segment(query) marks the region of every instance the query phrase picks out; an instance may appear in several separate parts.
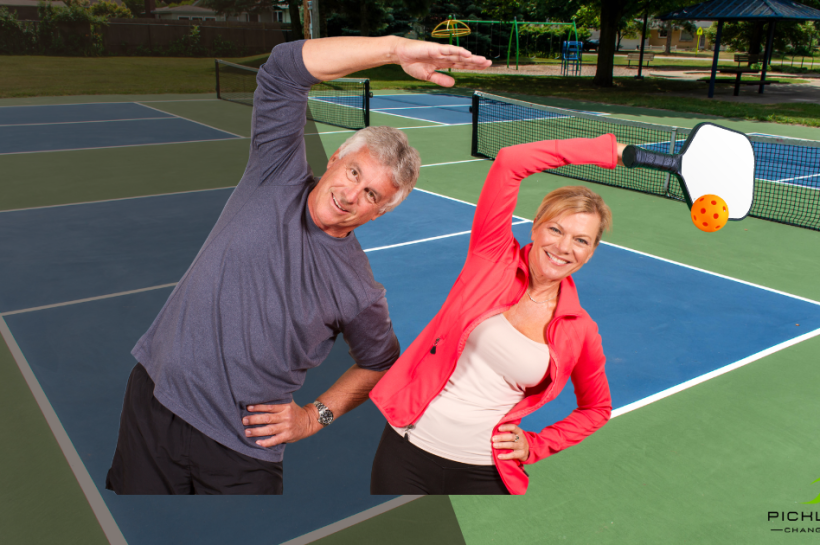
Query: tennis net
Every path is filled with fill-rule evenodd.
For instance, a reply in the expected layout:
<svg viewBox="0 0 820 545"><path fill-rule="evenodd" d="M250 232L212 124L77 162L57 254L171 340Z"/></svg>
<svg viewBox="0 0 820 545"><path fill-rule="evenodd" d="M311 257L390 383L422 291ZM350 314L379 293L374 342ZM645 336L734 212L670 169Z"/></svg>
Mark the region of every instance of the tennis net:
<svg viewBox="0 0 820 545"><path fill-rule="evenodd" d="M352 129L360 129L370 125L370 100L369 79L341 78L313 85L309 93L307 118L317 122ZM217 59L215 63L216 71L216 90L218 98L252 106L258 69L240 65Z"/></svg>
<svg viewBox="0 0 820 545"><path fill-rule="evenodd" d="M534 104L480 92L473 95L473 117L472 154L478 157L495 158L501 148L533 141L584 137L592 138L608 133L614 133L619 143L630 144L665 153L679 153L690 131L686 128L649 124ZM755 154L755 193L751 216L820 231L820 142L749 134ZM679 184L670 174L648 169L627 169L619 166L614 170L603 169L589 165L569 165L549 171L554 174L643 192L684 201L684 196Z"/></svg>

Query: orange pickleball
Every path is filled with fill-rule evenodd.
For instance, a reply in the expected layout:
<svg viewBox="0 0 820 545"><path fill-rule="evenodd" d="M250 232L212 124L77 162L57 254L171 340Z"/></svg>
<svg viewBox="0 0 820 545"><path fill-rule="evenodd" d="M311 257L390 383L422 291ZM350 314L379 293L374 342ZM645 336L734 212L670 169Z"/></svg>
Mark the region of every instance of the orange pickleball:
<svg viewBox="0 0 820 545"><path fill-rule="evenodd" d="M691 209L691 215L693 223L701 230L707 232L714 232L719 230L727 223L729 216L728 207L725 201L721 197L714 195L704 195L695 201Z"/></svg>

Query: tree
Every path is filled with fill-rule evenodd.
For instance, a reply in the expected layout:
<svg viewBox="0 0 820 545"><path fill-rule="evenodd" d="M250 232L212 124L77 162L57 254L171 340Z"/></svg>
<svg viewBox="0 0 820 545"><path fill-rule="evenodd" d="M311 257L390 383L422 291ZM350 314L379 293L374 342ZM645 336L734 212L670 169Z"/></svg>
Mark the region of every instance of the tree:
<svg viewBox="0 0 820 545"><path fill-rule="evenodd" d="M629 4L628 0L601 0L600 11L600 34L596 74L593 81L596 85L603 87L610 87L614 86L613 79L614 57L619 26L624 17L634 12L634 4Z"/></svg>
<svg viewBox="0 0 820 545"><path fill-rule="evenodd" d="M750 21L740 21L738 22L725 22L723 30L721 43L737 51L745 51L751 54L763 54L768 36L768 24ZM801 55L808 55L811 44L815 41L816 23L809 22L805 23L781 20L776 22L773 40L773 49L785 53ZM707 33L713 42L716 32L716 26L707 29Z"/></svg>
<svg viewBox="0 0 820 545"><path fill-rule="evenodd" d="M647 0L632 2L625 0L600 0L600 27L601 33L598 56L598 62L594 84L604 87L610 87L614 85L612 75L618 30L628 21L640 17L647 13L651 16L659 16L679 8L699 2L701 0Z"/></svg>
<svg viewBox="0 0 820 545"><path fill-rule="evenodd" d="M90 12L96 16L108 18L132 18L132 13L127 6L122 6L111 1L106 0L102 0L90 6Z"/></svg>

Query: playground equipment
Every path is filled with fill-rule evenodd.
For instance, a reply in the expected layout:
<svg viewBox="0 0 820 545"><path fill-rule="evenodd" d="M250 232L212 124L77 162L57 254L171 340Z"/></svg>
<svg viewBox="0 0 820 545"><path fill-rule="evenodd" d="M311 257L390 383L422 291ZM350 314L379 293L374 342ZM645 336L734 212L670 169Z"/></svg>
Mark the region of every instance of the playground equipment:
<svg viewBox="0 0 820 545"><path fill-rule="evenodd" d="M451 17L437 25L431 33L432 37L441 38L449 38L451 44L452 42L452 38L456 38L458 43L458 37L465 36L471 34L471 30L469 26L462 21L454 19Z"/></svg>
<svg viewBox="0 0 820 545"><path fill-rule="evenodd" d="M511 21L455 19L452 15L446 20L441 22L435 27L431 35L438 38L448 38L451 45L455 37L455 44L461 46L459 37L473 35L477 45L480 34L476 28L477 25L490 25L489 45L490 51L489 58L496 59L501 56L501 45L502 25L511 25L507 47L507 56L506 67L510 67L512 59L514 38L515 70L519 69L521 48L520 39L520 27L525 25L542 26L569 26L567 38L573 37L575 40L565 40L562 46L561 58L562 62L562 75L580 75L580 70L582 51L581 42L578 38L577 28L574 20L570 22L537 22L517 21L517 17ZM483 52L474 47L473 52L479 54ZM578 44L568 48L567 43ZM499 30L494 33L496 24ZM469 49L469 42L465 44ZM495 42L495 51L492 50Z"/></svg>
<svg viewBox="0 0 820 545"><path fill-rule="evenodd" d="M561 76L577 76L581 75L581 69L583 45L582 41L564 41L562 47L562 63Z"/></svg>

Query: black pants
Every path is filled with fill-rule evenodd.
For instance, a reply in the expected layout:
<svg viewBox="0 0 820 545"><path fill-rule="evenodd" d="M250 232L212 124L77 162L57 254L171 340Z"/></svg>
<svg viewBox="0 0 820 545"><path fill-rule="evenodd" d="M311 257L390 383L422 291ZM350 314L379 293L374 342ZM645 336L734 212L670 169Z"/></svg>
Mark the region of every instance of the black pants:
<svg viewBox="0 0 820 545"><path fill-rule="evenodd" d="M495 466L472 465L446 459L429 453L415 446L387 425L382 435L372 468L371 479L371 494L410 495L504 495L509 494Z"/></svg>
<svg viewBox="0 0 820 545"><path fill-rule="evenodd" d="M207 437L167 409L153 396L154 384L143 365L137 364L130 375L125 395L116 451L106 479L106 488L120 494L283 494L283 462L267 462L240 454Z"/></svg>

